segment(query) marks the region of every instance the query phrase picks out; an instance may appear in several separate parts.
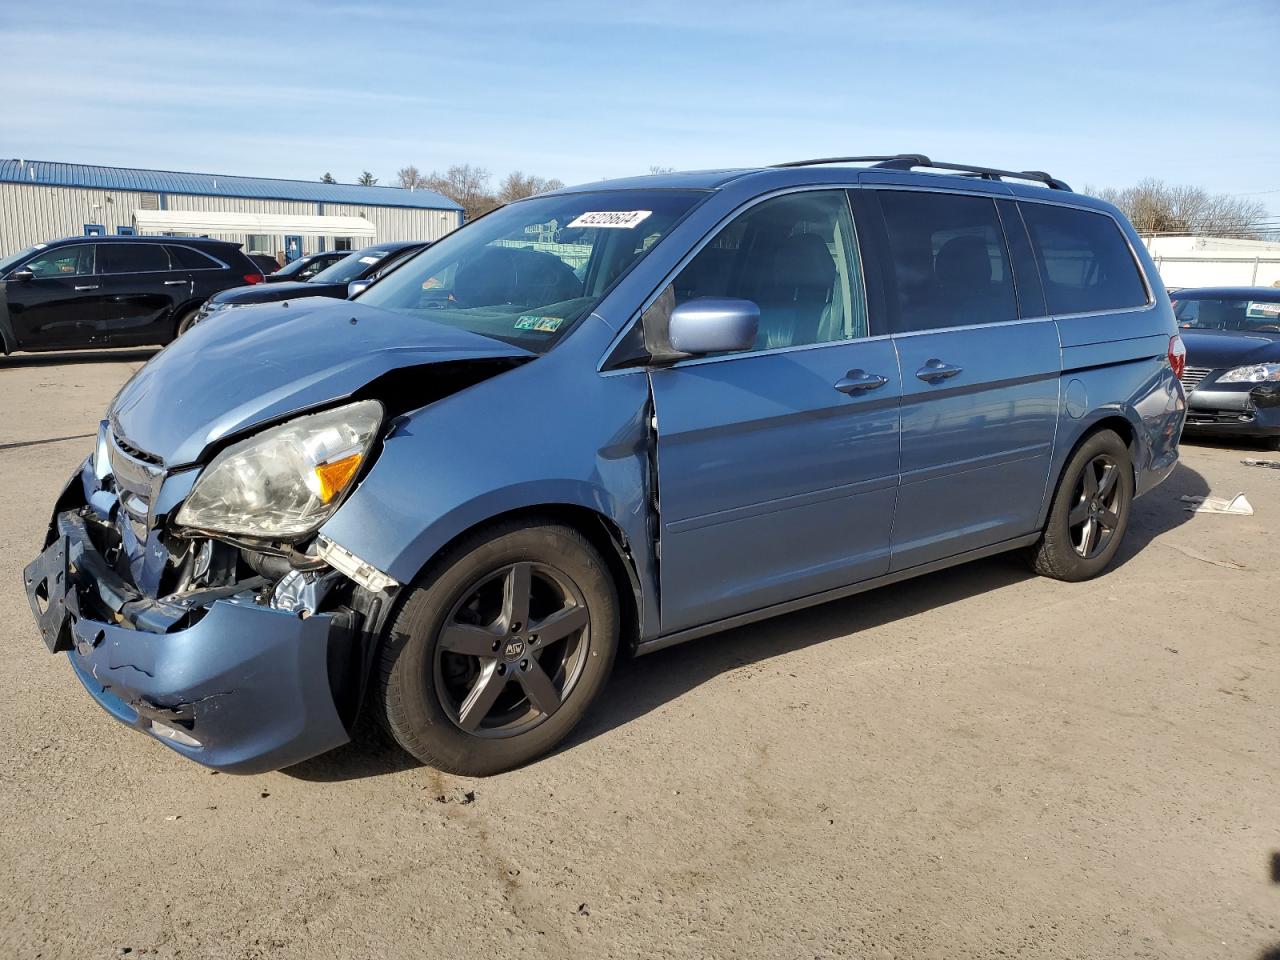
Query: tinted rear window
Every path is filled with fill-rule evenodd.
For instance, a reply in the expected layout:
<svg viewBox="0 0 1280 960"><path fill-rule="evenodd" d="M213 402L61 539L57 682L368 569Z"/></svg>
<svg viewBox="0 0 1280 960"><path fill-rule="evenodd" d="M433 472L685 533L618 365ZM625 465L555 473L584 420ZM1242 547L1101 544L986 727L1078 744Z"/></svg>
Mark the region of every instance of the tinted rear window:
<svg viewBox="0 0 1280 960"><path fill-rule="evenodd" d="M1031 237L1042 279L1048 308L1052 314L1086 313L1143 306L1148 302L1147 293L1128 243L1115 221L1105 214L1042 203L1021 203L1020 207Z"/></svg>
<svg viewBox="0 0 1280 960"><path fill-rule="evenodd" d="M170 270L170 260L165 248L159 244L135 243L100 244L98 256L100 273L112 274L165 271Z"/></svg>
<svg viewBox="0 0 1280 960"><path fill-rule="evenodd" d="M221 264L203 253L188 247L173 246L168 248L171 259L175 268L192 269L221 269Z"/></svg>
<svg viewBox="0 0 1280 960"><path fill-rule="evenodd" d="M899 332L1016 320L1018 313L1008 253L995 201L989 198L924 192L882 191L879 195L886 226L897 295Z"/></svg>

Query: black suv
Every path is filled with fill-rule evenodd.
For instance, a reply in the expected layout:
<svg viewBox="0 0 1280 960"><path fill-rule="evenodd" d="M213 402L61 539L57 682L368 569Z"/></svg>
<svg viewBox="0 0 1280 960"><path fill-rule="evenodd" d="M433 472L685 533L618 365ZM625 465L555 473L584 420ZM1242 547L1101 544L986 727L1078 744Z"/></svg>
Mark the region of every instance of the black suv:
<svg viewBox="0 0 1280 960"><path fill-rule="evenodd" d="M202 238L101 236L68 238L34 246L0 261L0 333L4 353L90 347L166 344L189 325L198 308L209 297L228 288L263 282L263 272L242 253L238 244Z"/></svg>
<svg viewBox="0 0 1280 960"><path fill-rule="evenodd" d="M224 310L305 297L346 298L351 291L350 285L357 281L371 283L431 244L425 241L396 241L377 244L346 254L343 258L320 271L304 282L273 282L268 285L228 290L211 299L198 311L192 323L200 322Z"/></svg>

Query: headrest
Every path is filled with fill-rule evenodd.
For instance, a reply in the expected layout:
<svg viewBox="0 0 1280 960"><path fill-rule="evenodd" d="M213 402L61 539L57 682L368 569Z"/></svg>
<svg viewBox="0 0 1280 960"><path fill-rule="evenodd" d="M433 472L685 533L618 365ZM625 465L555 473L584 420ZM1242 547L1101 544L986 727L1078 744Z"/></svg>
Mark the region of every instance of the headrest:
<svg viewBox="0 0 1280 960"><path fill-rule="evenodd" d="M991 284L992 278L992 265L986 242L982 237L967 235L953 238L945 243L936 255L934 267L936 277L940 282L953 285Z"/></svg>
<svg viewBox="0 0 1280 960"><path fill-rule="evenodd" d="M783 240L777 248L772 265L773 275L770 279L773 285L785 287L816 287L829 288L833 285L836 274L835 266L828 246L817 234L795 234Z"/></svg>

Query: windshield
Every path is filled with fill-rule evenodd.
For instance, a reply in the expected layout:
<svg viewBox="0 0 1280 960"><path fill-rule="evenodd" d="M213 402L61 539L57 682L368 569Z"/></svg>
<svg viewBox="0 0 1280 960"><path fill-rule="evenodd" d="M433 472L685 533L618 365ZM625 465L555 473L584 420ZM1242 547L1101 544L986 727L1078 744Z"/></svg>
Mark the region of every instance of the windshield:
<svg viewBox="0 0 1280 960"><path fill-rule="evenodd" d="M1177 299L1176 294L1173 300L1178 327L1185 329L1199 329L1256 332L1280 333L1280 301L1275 302L1244 299Z"/></svg>
<svg viewBox="0 0 1280 960"><path fill-rule="evenodd" d="M547 350L593 309L623 273L642 258L705 193L692 191L621 190L537 197L505 206L436 243L385 277L358 297L362 303L448 325L512 343L540 354Z"/></svg>
<svg viewBox="0 0 1280 960"><path fill-rule="evenodd" d="M293 277L298 274L309 275L310 272L314 272L315 262L313 258L308 257L304 257L293 261L278 269L274 275L277 277Z"/></svg>
<svg viewBox="0 0 1280 960"><path fill-rule="evenodd" d="M28 256L38 250L43 248L43 245L36 245L24 249L0 261L0 276L6 274L9 270Z"/></svg>
<svg viewBox="0 0 1280 960"><path fill-rule="evenodd" d="M368 247L355 252L331 265L313 276L310 281L320 283L347 283L358 278L388 255L390 251L385 248Z"/></svg>

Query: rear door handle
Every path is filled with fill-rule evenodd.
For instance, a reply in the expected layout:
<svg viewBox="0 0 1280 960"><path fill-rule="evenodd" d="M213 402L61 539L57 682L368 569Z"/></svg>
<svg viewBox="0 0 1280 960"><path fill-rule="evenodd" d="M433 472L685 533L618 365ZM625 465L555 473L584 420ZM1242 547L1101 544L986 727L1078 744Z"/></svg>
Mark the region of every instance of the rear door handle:
<svg viewBox="0 0 1280 960"><path fill-rule="evenodd" d="M837 391L851 395L879 388L888 383L888 378L880 375L868 373L860 369L849 370L846 376L837 381L834 386Z"/></svg>
<svg viewBox="0 0 1280 960"><path fill-rule="evenodd" d="M74 287L74 291L81 292L90 291L99 289L99 285L78 285Z"/></svg>
<svg viewBox="0 0 1280 960"><path fill-rule="evenodd" d="M167 280L169 281L164 281L164 285L169 286L183 285L187 285L190 281L182 280Z"/></svg>
<svg viewBox="0 0 1280 960"><path fill-rule="evenodd" d="M940 383L963 372L962 367L947 363L935 358L927 361L916 373L918 379L934 384Z"/></svg>

